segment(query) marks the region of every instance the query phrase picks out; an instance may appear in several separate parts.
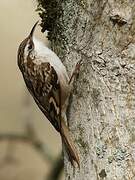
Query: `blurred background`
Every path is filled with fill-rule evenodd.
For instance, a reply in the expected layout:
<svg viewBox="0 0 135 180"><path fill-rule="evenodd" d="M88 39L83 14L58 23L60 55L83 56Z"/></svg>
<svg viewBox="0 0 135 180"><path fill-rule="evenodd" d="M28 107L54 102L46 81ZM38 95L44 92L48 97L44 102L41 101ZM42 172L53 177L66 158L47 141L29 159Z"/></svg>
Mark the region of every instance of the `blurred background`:
<svg viewBox="0 0 135 180"><path fill-rule="evenodd" d="M17 66L17 50L20 43L28 34L30 30L33 25L39 18L38 14L35 10L37 5L36 1L30 0L25 1L23 0L0 0L0 50L0 106L0 180L47 180L54 166L54 162L59 156L61 152L61 143L59 135L45 118L27 92L20 72ZM36 35L46 43L47 41L44 36L40 31L40 27L38 27L36 31Z"/></svg>

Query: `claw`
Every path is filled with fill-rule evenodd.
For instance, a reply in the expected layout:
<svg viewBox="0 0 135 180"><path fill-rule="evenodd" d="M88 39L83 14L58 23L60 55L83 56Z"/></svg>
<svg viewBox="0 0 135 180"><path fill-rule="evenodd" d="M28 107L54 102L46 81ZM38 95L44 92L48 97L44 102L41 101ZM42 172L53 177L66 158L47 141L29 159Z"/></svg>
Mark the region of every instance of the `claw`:
<svg viewBox="0 0 135 180"><path fill-rule="evenodd" d="M79 74L79 71L82 64L82 59L79 61L78 61L72 74L70 78L69 83L70 84L73 78L74 77Z"/></svg>

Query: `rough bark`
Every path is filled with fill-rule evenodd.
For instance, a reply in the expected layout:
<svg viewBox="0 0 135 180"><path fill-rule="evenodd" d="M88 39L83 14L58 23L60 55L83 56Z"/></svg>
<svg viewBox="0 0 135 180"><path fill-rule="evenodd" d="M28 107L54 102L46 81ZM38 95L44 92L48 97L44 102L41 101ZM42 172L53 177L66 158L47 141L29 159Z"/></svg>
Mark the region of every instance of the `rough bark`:
<svg viewBox="0 0 135 180"><path fill-rule="evenodd" d="M45 4L47 0L45 1L40 1L43 8L41 14L43 31L45 30L45 26L49 31L49 38L52 44L52 47L65 64L70 74L76 62L82 59L83 63L79 75L74 84L74 89L70 101L70 106L68 110L68 122L80 155L81 167L80 169L74 169L65 156L65 180L96 180L100 179L117 180L127 180L135 178L135 40L134 36L135 30L135 0L69 0L61 1L51 0ZM46 22L51 22L46 25L45 24Z"/></svg>

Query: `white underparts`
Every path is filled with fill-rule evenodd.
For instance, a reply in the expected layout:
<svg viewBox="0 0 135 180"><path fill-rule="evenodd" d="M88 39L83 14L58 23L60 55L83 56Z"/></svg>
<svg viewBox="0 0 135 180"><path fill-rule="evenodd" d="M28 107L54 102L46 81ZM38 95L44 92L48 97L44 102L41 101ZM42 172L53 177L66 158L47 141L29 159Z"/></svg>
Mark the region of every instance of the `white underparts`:
<svg viewBox="0 0 135 180"><path fill-rule="evenodd" d="M40 57L40 59L35 59L36 64L37 63L44 62L49 62L54 68L57 73L57 74L61 76L61 75L68 80L69 80L67 72L65 67L57 55L50 49L46 46L42 42L38 40L34 37L33 36L33 40L35 48L35 54L37 54L37 57Z"/></svg>

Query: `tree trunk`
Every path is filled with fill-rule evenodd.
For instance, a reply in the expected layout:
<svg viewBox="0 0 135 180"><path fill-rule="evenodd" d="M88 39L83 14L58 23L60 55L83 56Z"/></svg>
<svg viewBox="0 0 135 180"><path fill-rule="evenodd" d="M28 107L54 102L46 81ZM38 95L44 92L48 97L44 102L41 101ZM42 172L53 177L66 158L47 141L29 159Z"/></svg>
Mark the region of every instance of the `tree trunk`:
<svg viewBox="0 0 135 180"><path fill-rule="evenodd" d="M40 2L43 8L41 14L43 31L48 28L49 32L49 38L51 41L53 50L57 53L66 66L70 75L77 61L81 59L84 60L80 70L79 75L75 80L73 92L70 99L70 106L68 110L68 121L71 132L73 132L73 137L79 152L81 168L74 169L65 156L65 180L96 180L100 179L115 180L129 180L135 178L135 40L134 36L135 30L135 0L67 0L63 1L49 0L51 1L45 0Z"/></svg>

